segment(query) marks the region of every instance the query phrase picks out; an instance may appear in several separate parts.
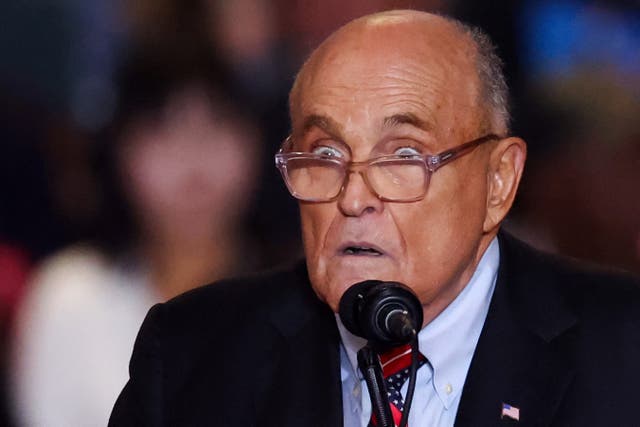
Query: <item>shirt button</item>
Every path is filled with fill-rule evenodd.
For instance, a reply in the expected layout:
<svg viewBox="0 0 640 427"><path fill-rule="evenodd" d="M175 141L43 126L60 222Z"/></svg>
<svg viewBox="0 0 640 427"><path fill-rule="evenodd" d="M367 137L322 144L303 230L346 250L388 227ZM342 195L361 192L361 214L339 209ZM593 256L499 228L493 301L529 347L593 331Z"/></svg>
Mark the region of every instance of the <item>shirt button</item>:
<svg viewBox="0 0 640 427"><path fill-rule="evenodd" d="M453 390L452 384L448 383L445 388L445 392L448 394L451 394Z"/></svg>
<svg viewBox="0 0 640 427"><path fill-rule="evenodd" d="M352 393L355 398L359 398L361 391L361 387L358 385L356 385L353 389Z"/></svg>

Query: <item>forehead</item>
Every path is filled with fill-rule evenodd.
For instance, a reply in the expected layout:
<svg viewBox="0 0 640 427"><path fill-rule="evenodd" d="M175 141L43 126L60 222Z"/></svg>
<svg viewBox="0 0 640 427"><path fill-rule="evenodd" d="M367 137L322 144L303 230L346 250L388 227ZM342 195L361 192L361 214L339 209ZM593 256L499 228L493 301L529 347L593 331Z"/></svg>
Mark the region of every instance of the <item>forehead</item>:
<svg viewBox="0 0 640 427"><path fill-rule="evenodd" d="M364 120L370 123L381 123L390 117L401 115L414 117L427 128L437 133L453 130L455 124L474 116L477 106L477 79L472 60L474 52L467 39L453 29L451 24L415 22L385 23L374 22L361 24L338 33L316 51L299 76L297 92L292 97L292 118L294 131L299 130L307 117L313 115L326 116L345 126L350 122L362 124Z"/></svg>

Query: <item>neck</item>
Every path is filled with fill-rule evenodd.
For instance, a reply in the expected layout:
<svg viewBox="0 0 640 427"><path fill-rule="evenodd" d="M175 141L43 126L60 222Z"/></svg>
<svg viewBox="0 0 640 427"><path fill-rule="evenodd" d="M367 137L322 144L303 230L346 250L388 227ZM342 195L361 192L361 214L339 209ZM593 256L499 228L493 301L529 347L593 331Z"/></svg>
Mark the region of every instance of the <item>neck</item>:
<svg viewBox="0 0 640 427"><path fill-rule="evenodd" d="M238 243L227 235L204 239L160 239L149 242L141 249L149 263L151 283L163 300L171 298L179 294L194 288L216 280L230 273L236 256Z"/></svg>
<svg viewBox="0 0 640 427"><path fill-rule="evenodd" d="M447 308L451 304L470 282L482 258L490 244L497 234L497 229L496 232L486 234L481 237L470 261L453 279L457 286L447 287L448 291L446 294L440 296L430 303L423 306L423 312L424 318L423 323L423 327L428 324Z"/></svg>

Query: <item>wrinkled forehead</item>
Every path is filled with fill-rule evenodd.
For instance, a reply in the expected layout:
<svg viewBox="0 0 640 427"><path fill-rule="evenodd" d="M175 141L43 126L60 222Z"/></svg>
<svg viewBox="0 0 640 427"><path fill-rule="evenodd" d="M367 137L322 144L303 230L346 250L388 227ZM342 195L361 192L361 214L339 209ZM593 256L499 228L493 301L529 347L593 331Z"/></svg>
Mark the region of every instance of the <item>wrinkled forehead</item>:
<svg viewBox="0 0 640 427"><path fill-rule="evenodd" d="M305 115L323 113L316 110L325 106L339 106L351 113L359 109L371 108L406 109L403 113L413 114L435 126L451 126L441 121L455 120L461 122L455 115L474 116L478 105L478 85L475 67L475 48L466 35L460 33L455 26L442 18L430 16L426 19L414 20L392 19L375 19L354 22L341 29L316 50L301 70L291 95L292 127L299 126ZM371 111L361 111L365 115Z"/></svg>

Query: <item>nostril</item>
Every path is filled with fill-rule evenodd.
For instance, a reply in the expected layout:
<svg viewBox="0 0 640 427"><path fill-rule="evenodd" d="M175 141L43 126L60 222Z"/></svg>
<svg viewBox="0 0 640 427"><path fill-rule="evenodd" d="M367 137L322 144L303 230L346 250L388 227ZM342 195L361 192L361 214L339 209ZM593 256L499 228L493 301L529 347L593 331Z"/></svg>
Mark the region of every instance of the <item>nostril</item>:
<svg viewBox="0 0 640 427"><path fill-rule="evenodd" d="M345 216L352 217L358 217L364 214L369 214L382 210L383 206L382 202L374 191L369 186L361 172L356 173L354 172L347 177L342 193L338 199L338 208Z"/></svg>

